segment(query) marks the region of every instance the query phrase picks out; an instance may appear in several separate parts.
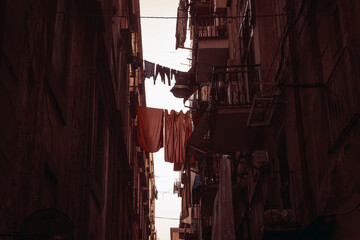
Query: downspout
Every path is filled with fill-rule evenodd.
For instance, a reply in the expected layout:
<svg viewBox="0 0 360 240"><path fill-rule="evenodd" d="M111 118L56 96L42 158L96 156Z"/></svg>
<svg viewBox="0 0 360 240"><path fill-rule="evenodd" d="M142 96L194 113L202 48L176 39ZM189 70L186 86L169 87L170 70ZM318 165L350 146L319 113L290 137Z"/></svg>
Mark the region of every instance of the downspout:
<svg viewBox="0 0 360 240"><path fill-rule="evenodd" d="M87 156L85 162L85 181L84 186L85 184L83 195L83 203L84 203L81 229L79 232L80 235L79 238L88 239L89 237L89 222L90 202L92 183L92 173L93 145L93 132L94 126L93 121L94 111L94 107L95 87L94 89L95 84L96 66L97 33L96 32L93 34L94 40L92 47L91 62L91 74L90 81L91 79L89 90L90 94L89 95L89 110L88 121L89 119L88 128L88 145Z"/></svg>
<svg viewBox="0 0 360 240"><path fill-rule="evenodd" d="M314 198L312 190L310 186L309 177L308 164L307 159L305 138L304 131L303 115L302 111L301 96L300 88L295 87L294 90L294 98L295 112L298 143L300 159L300 164L302 176L301 175L302 182L305 205L309 210L309 214L310 218L313 218L315 213ZM299 85L296 48L295 32L292 28L289 35L289 44L292 74L294 85ZM288 1L288 7L292 8L293 6L291 1Z"/></svg>

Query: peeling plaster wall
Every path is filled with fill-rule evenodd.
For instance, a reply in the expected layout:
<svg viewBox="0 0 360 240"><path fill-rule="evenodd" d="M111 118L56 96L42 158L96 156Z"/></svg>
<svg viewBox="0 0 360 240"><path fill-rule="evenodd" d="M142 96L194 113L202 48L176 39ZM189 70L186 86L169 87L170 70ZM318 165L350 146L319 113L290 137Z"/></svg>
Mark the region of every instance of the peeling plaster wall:
<svg viewBox="0 0 360 240"><path fill-rule="evenodd" d="M0 233L10 233L17 232L25 218L36 210L44 208L55 208L65 213L73 221L75 232L75 239L115 239L131 235L129 228L125 227L129 212L126 189L128 164L124 135L121 126L121 116L127 116L126 104L123 113L119 112L116 106L116 99L120 102L126 102L126 96L114 87L112 70L117 63L122 70L127 72L127 66L119 61L114 62L111 53L113 28L120 31L120 22L113 24L110 18L105 18L105 34L101 32L101 17L92 17L96 12L96 1L79 1L56 0L50 1L29 0L25 1L2 1L0 21L0 149ZM93 187L97 137L96 133L97 105L99 96L106 107L104 111L106 128L110 131L107 146L109 154L104 169L104 196L102 200L95 197ZM112 1L103 1L104 15L112 12ZM127 78L119 77L118 81L126 82ZM119 205L117 211L113 211L114 204ZM121 44L114 46L119 50ZM104 203L99 208L99 201Z"/></svg>

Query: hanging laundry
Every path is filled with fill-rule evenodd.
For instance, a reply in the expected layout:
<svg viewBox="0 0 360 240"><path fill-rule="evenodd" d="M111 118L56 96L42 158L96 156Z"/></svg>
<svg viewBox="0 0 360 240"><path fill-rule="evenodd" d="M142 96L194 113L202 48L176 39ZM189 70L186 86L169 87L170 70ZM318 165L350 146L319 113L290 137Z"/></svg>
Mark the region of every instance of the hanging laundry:
<svg viewBox="0 0 360 240"><path fill-rule="evenodd" d="M173 165L173 171L181 171L182 169L182 165L184 164L180 163L176 163L176 161Z"/></svg>
<svg viewBox="0 0 360 240"><path fill-rule="evenodd" d="M170 76L171 80L174 79L176 79L176 72L178 72L174 69L170 69Z"/></svg>
<svg viewBox="0 0 360 240"><path fill-rule="evenodd" d="M221 239L234 240L236 239L234 222L233 209L232 191L231 172L231 160L227 155L223 155L220 160L220 164L219 175L220 175L218 192L215 197L213 208L213 214L212 218L213 224L211 239L214 240Z"/></svg>
<svg viewBox="0 0 360 240"><path fill-rule="evenodd" d="M143 65L143 60L140 58L136 56L132 56L131 63L132 68L134 71L140 67L144 66Z"/></svg>
<svg viewBox="0 0 360 240"><path fill-rule="evenodd" d="M184 45L186 38L187 27L188 13L188 5L189 5L187 0L180 0L179 3L179 5L177 11L176 33L175 35L176 37L176 49L185 47L184 46Z"/></svg>
<svg viewBox="0 0 360 240"><path fill-rule="evenodd" d="M168 85L171 86L170 70L170 68L166 67L165 67L163 67L164 74L167 76L168 80ZM164 82L165 84L165 79Z"/></svg>
<svg viewBox="0 0 360 240"><path fill-rule="evenodd" d="M183 163L185 162L186 154L186 145L187 141L190 136L192 132L192 129L190 112L188 111L185 113L184 114L181 110L178 118L179 134L180 132L179 137L179 159L177 159L177 162Z"/></svg>
<svg viewBox="0 0 360 240"><path fill-rule="evenodd" d="M164 158L166 162L174 163L175 161L175 155L173 151L172 150L178 145L178 141L179 139L177 138L178 134L178 129L175 125L176 120L177 118L176 113L173 109L169 115L168 110L165 110L165 118L164 122L165 124L164 129L165 127L165 132L164 147L165 145L164 154L165 154Z"/></svg>
<svg viewBox="0 0 360 240"><path fill-rule="evenodd" d="M145 77L148 78L154 77L155 65L154 63L144 60L145 68Z"/></svg>
<svg viewBox="0 0 360 240"><path fill-rule="evenodd" d="M138 106L137 109L138 122L137 131L137 142L140 147L146 151L150 153L157 152L163 145L163 109L150 108L141 106Z"/></svg>
<svg viewBox="0 0 360 240"><path fill-rule="evenodd" d="M182 113L184 112L176 113L173 109L169 114L167 110L165 110L165 141L164 145L165 151L164 150L165 155L164 157L165 161L173 163L177 165L176 169L178 169L178 165L185 162L185 155L186 143L191 134L192 130L191 123L190 112Z"/></svg>
<svg viewBox="0 0 360 240"><path fill-rule="evenodd" d="M160 74L161 80L164 84L165 82L165 74L163 70L163 66L162 66L158 64L156 64L156 71L154 79L154 83L155 85L155 81L158 75L159 74Z"/></svg>
<svg viewBox="0 0 360 240"><path fill-rule="evenodd" d="M173 69L171 69L171 74L170 72L171 79L176 79L177 70Z"/></svg>
<svg viewBox="0 0 360 240"><path fill-rule="evenodd" d="M169 86L171 85L170 80L170 68L162 66L158 64L156 66L156 71L155 78L157 78L158 74L160 74L161 80L165 85L165 75L168 79ZM154 82L155 84L155 81Z"/></svg>

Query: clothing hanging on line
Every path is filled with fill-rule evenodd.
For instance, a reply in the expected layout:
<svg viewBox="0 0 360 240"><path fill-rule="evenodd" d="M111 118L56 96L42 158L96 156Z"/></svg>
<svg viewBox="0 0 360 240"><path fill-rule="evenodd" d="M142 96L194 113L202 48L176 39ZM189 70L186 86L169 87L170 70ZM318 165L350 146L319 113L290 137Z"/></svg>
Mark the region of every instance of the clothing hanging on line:
<svg viewBox="0 0 360 240"><path fill-rule="evenodd" d="M172 109L169 114L167 110L165 110L165 137L164 146L165 150L164 151L165 155L164 158L166 162L174 163L174 166L180 164L185 163L186 143L191 134L192 130L190 112L182 113L184 112L177 113Z"/></svg>
<svg viewBox="0 0 360 240"><path fill-rule="evenodd" d="M169 82L169 87L170 85L170 68L162 66L158 64L156 66L156 71L154 80L154 84L155 84L155 80L160 73L161 80L165 85L165 76L167 77Z"/></svg>
<svg viewBox="0 0 360 240"><path fill-rule="evenodd" d="M176 157L174 153L174 149L179 145L178 142L179 139L176 137L179 135L177 126L175 125L176 119L176 112L172 110L169 115L168 110L165 110L165 117L164 124L165 132L164 147L165 145L164 154L165 154L164 158L166 162L174 163Z"/></svg>
<svg viewBox="0 0 360 240"><path fill-rule="evenodd" d="M231 172L231 159L227 155L223 155L220 160L220 164L219 175L220 175L218 191L215 197L213 208L212 225L213 226L212 231L211 240L223 239L232 240L236 240L233 211L232 191Z"/></svg>
<svg viewBox="0 0 360 240"><path fill-rule="evenodd" d="M188 8L189 4L187 0L180 0L179 3L179 5L177 11L176 31L176 35L175 33L176 39L176 44L175 49L182 48L184 47L184 44L186 40L187 26L188 12Z"/></svg>
<svg viewBox="0 0 360 240"><path fill-rule="evenodd" d="M170 72L171 79L176 79L177 70L173 69L171 69L171 74Z"/></svg>
<svg viewBox="0 0 360 240"><path fill-rule="evenodd" d="M171 86L171 80L174 79L176 80L179 74L181 74L186 73L173 69L171 69L167 67L144 60L141 58L128 53L129 59L129 63L131 63L131 66L133 71L140 67L144 66L144 73L143 78L149 78L153 77L154 82L154 86L156 84L156 80L158 75L160 74L161 80L165 85L166 81L165 77L167 77L168 81L168 85Z"/></svg>
<svg viewBox="0 0 360 240"><path fill-rule="evenodd" d="M138 106L137 109L138 122L137 131L137 142L140 147L146 151L150 153L156 152L163 147L163 109L150 108L141 106Z"/></svg>
<svg viewBox="0 0 360 240"><path fill-rule="evenodd" d="M170 72L170 68L166 67L163 67L163 70L166 76L167 76L168 82L168 86L171 86L171 81ZM165 79L164 82L165 84Z"/></svg>
<svg viewBox="0 0 360 240"><path fill-rule="evenodd" d="M160 74L161 80L163 82L165 82L165 75L163 71L163 67L161 65L157 64L156 65L156 70L154 80L154 85L156 81L158 75Z"/></svg>
<svg viewBox="0 0 360 240"><path fill-rule="evenodd" d="M145 77L148 78L154 77L155 65L154 63L144 60L145 70Z"/></svg>
<svg viewBox="0 0 360 240"><path fill-rule="evenodd" d="M131 64L133 71L134 71L140 67L143 66L143 60L140 58L136 56L132 56L131 63Z"/></svg>

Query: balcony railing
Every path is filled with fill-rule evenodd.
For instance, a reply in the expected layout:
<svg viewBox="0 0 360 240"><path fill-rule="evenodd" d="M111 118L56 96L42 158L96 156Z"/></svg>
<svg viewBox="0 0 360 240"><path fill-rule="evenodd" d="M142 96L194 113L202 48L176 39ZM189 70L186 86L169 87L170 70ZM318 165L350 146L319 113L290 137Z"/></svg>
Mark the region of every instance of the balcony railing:
<svg viewBox="0 0 360 240"><path fill-rule="evenodd" d="M237 106L250 107L253 101L254 97L259 96L270 89L273 84L263 83L261 77L264 71L268 71L270 70L260 68L257 64L256 66L237 66L215 67L213 71L213 77L212 82L201 82L200 87L199 98L200 102L205 102L209 101L210 92L212 88L217 106Z"/></svg>
<svg viewBox="0 0 360 240"><path fill-rule="evenodd" d="M346 133L352 126L360 117L360 109L359 98L353 94L352 95L352 90L349 84L350 82L351 76L349 75L350 71L349 53L347 49L348 48L344 48L331 74L327 83L328 87L327 95L328 97L328 112L330 136L331 144L333 149L337 145Z"/></svg>
<svg viewBox="0 0 360 240"><path fill-rule="evenodd" d="M267 194L265 194L264 217L264 225L271 227L292 227L297 226L298 222L297 216L295 211L297 206L295 194L296 190L295 179L295 172L291 171L285 172L272 172L268 174L270 175L264 177L264 181L268 183L267 186Z"/></svg>
<svg viewBox="0 0 360 240"><path fill-rule="evenodd" d="M195 16L196 22L195 24L197 32L199 39L210 38L227 38L226 17L225 15L216 15L212 13L208 13L210 14L203 14L197 15Z"/></svg>

